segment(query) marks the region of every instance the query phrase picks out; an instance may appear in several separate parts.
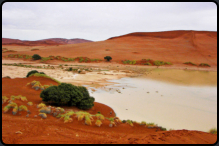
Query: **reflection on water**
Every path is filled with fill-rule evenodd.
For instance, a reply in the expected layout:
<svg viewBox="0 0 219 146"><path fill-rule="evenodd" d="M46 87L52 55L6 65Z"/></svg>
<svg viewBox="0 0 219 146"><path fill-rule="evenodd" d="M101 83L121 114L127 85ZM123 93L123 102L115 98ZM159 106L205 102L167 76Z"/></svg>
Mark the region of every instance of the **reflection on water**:
<svg viewBox="0 0 219 146"><path fill-rule="evenodd" d="M167 69L161 69L158 68L154 69L148 69L148 70L144 76L145 78L152 79L160 81L162 81L170 83L179 84L189 86L193 85L204 86L208 85L209 86L217 86L217 72L202 71L190 70L185 70Z"/></svg>
<svg viewBox="0 0 219 146"><path fill-rule="evenodd" d="M117 92L109 92L99 89L95 92L91 93L92 96L95 97L95 101L98 102L103 103L113 108L117 115L122 120L127 120L128 119L139 122L144 121L149 122L153 122L168 129L183 129L194 130L207 131L212 128L217 126L217 86L188 86L177 84L172 84L149 79L144 77L137 78L123 78L119 80L110 80L110 81L119 83L119 87L115 87L111 85L110 87L112 91L113 91L113 88L119 89L121 93Z"/></svg>

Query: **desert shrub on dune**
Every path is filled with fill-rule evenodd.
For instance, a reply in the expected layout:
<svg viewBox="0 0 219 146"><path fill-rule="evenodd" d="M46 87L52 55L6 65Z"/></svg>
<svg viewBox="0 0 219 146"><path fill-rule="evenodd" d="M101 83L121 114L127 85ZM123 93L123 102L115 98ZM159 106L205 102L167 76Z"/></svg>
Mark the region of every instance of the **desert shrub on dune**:
<svg viewBox="0 0 219 146"><path fill-rule="evenodd" d="M85 115L85 124L88 125L92 125L92 123L89 115Z"/></svg>
<svg viewBox="0 0 219 146"><path fill-rule="evenodd" d="M41 108L47 106L43 103L41 103L37 105L37 108Z"/></svg>
<svg viewBox="0 0 219 146"><path fill-rule="evenodd" d="M39 113L38 115L42 117L44 119L48 118L47 117L46 113Z"/></svg>
<svg viewBox="0 0 219 146"><path fill-rule="evenodd" d="M104 59L108 61L112 60L112 57L110 56L105 56Z"/></svg>
<svg viewBox="0 0 219 146"><path fill-rule="evenodd" d="M95 125L99 127L103 124L102 123L101 120L96 120Z"/></svg>
<svg viewBox="0 0 219 146"><path fill-rule="evenodd" d="M97 114L94 116L96 116L98 120L104 120L105 119L103 115L101 114Z"/></svg>
<svg viewBox="0 0 219 146"><path fill-rule="evenodd" d="M139 124L142 125L146 125L146 123L147 122L143 121Z"/></svg>
<svg viewBox="0 0 219 146"><path fill-rule="evenodd" d="M13 109L12 114L15 115L18 111L18 106L15 106Z"/></svg>
<svg viewBox="0 0 219 146"><path fill-rule="evenodd" d="M26 106L22 105L18 107L19 111L27 111L28 109Z"/></svg>
<svg viewBox="0 0 219 146"><path fill-rule="evenodd" d="M36 54L35 53L32 57L33 60L40 60L42 57L40 55Z"/></svg>
<svg viewBox="0 0 219 146"><path fill-rule="evenodd" d="M209 133L216 134L217 134L217 129L215 128L213 128L209 130Z"/></svg>
<svg viewBox="0 0 219 146"><path fill-rule="evenodd" d="M26 76L27 77L28 77L32 74L38 73L38 71L37 70L33 70L29 72L28 72Z"/></svg>
<svg viewBox="0 0 219 146"><path fill-rule="evenodd" d="M196 64L191 62L186 62L183 64L189 64L197 66L196 65Z"/></svg>
<svg viewBox="0 0 219 146"><path fill-rule="evenodd" d="M15 109L13 108L17 109L17 104L13 102L11 102L3 108L4 113L5 113L11 108L12 108ZM12 111L12 113L13 113L13 112Z"/></svg>
<svg viewBox="0 0 219 146"><path fill-rule="evenodd" d="M6 96L2 96L2 102L4 103L8 101L6 100L10 99Z"/></svg>
<svg viewBox="0 0 219 146"><path fill-rule="evenodd" d="M50 102L59 105L64 105L75 106L81 109L88 109L92 107L93 106L94 98L89 95L89 93L85 87L81 86L75 86L71 84L63 83L59 84L61 85L55 86L51 86L41 92L40 97L46 102Z"/></svg>
<svg viewBox="0 0 219 146"><path fill-rule="evenodd" d="M45 74L37 73L33 73L35 74L31 74L30 76L41 77L47 78L51 79L59 84L61 84L61 82Z"/></svg>
<svg viewBox="0 0 219 146"><path fill-rule="evenodd" d="M125 122L131 126L133 126L133 122L130 120L128 120Z"/></svg>
<svg viewBox="0 0 219 146"><path fill-rule="evenodd" d="M51 108L47 107L42 107L39 111L40 113L44 113L49 114L51 113Z"/></svg>
<svg viewBox="0 0 219 146"><path fill-rule="evenodd" d="M64 117L64 123L72 122L73 120L74 119L70 118L71 117L67 115L67 116Z"/></svg>
<svg viewBox="0 0 219 146"><path fill-rule="evenodd" d="M28 102L27 105L32 106L34 104L32 102Z"/></svg>
<svg viewBox="0 0 219 146"><path fill-rule="evenodd" d="M3 112L5 113L12 107L8 105L3 108Z"/></svg>
<svg viewBox="0 0 219 146"><path fill-rule="evenodd" d="M210 67L210 65L206 63L202 63L198 65L201 66L206 66Z"/></svg>

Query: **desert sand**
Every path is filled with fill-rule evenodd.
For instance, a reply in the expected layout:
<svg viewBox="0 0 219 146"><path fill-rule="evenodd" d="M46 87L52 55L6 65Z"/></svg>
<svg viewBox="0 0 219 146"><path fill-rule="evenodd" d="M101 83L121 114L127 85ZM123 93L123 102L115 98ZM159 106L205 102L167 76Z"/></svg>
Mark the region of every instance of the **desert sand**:
<svg viewBox="0 0 219 146"><path fill-rule="evenodd" d="M22 114L13 116L10 111L6 113L2 113L2 141L6 144L49 144L98 143L147 143L172 144L177 143L202 144L206 143L211 144L215 143L218 135L205 132L185 129L179 130L162 131L160 128L150 128L146 126L135 123L133 127L125 123L120 123L115 127L109 127L109 121L105 119L101 127L97 127L94 123L90 126L86 125L81 121L78 121L76 117L73 118L73 122L67 123L50 115L45 119L38 117L36 118L33 116L39 114L36 105L42 102L40 96L40 91L36 91L26 84L34 80L38 80L43 84L49 84L58 85L53 80L40 77L33 77L25 78L28 71L34 70L43 71L48 75L62 82L71 83L75 85L86 85L96 88L108 85L114 83L107 81L111 79L118 79L124 77L129 77L140 76L147 72L146 69L155 68L158 66L131 65L125 65L121 64L122 60L128 59L133 60L149 59L167 61L174 63L171 65L159 66L158 68L190 70L203 70L211 72L217 72L217 32L191 31L169 31L171 32L148 33L133 33L118 37L114 37L104 41L83 43L79 44L51 45L42 44L33 46L25 46L13 44L2 45L2 48L7 48L18 52L10 52L2 53L2 63L17 63L30 64L35 66L44 65L53 65L56 69L41 69L2 65L2 77L8 76L12 79L2 78L2 96L21 95L27 97L28 101L33 102L33 106L27 106L31 112L28 118L25 112L19 112ZM76 57L82 56L85 57L102 59L107 55L113 58L111 62L89 63L69 62L65 62L58 60L50 60L44 63L37 61L26 60L17 58L4 58L9 54L25 54L29 55L38 54L44 57L53 56ZM85 65L90 67L104 70L97 72L95 71L84 74L80 74L64 71L57 67L61 64L76 65ZM99 111L106 117L114 117L116 111L106 105L96 102L93 108L86 111L91 114L95 114ZM212 67L201 67L182 64L188 61L198 64L201 63L208 63ZM74 107L62 107L68 110L72 110L77 111L78 109ZM26 104L27 101L18 101L18 104ZM74 79L74 81L68 82L69 78ZM37 47L35 52L30 50ZM152 80L157 77L151 76ZM5 103L2 106L2 108L7 104Z"/></svg>

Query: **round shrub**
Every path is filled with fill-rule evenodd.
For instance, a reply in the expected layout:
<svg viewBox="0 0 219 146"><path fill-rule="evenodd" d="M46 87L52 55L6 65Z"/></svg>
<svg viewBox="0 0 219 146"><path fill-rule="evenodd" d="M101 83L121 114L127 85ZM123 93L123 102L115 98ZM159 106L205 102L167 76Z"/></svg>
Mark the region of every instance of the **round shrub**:
<svg viewBox="0 0 219 146"><path fill-rule="evenodd" d="M112 60L112 57L111 56L107 56L103 58L106 59L108 61Z"/></svg>
<svg viewBox="0 0 219 146"><path fill-rule="evenodd" d="M29 72L28 72L26 76L27 77L28 77L32 74L38 73L38 71L37 70L33 70Z"/></svg>
<svg viewBox="0 0 219 146"><path fill-rule="evenodd" d="M30 77L29 76L36 73L45 74L44 72L38 72L37 70L33 70L29 72L28 72L26 76L26 77Z"/></svg>
<svg viewBox="0 0 219 146"><path fill-rule="evenodd" d="M32 57L33 60L40 60L41 58L41 56L37 54L34 54Z"/></svg>
<svg viewBox="0 0 219 146"><path fill-rule="evenodd" d="M94 98L89 95L89 93L85 87L79 86L75 86L71 84L63 83L59 84L61 85L55 86L51 86L42 91L40 95L43 101L53 103L57 105L62 105L75 106L81 109L88 109L92 107L93 106Z"/></svg>

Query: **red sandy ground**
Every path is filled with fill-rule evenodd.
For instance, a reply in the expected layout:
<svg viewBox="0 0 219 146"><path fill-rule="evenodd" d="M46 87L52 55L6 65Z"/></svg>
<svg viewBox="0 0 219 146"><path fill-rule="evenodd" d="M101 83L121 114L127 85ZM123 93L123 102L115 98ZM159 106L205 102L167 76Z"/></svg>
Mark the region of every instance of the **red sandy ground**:
<svg viewBox="0 0 219 146"><path fill-rule="evenodd" d="M21 111L21 115L17 115L13 116L10 110L7 114L2 114L2 139L5 144L18 143L22 144L26 143L33 144L40 143L38 144L47 143L47 144L60 143L64 144L71 143L211 143L211 144L215 143L217 139L217 135L199 131L178 130L168 131L161 131L154 128L152 129L136 124L132 127L127 124L120 124L115 127L110 128L108 119L104 121L101 127L95 126L93 122L92 126L85 125L82 121L78 122L76 118L73 118L73 122L64 124L63 120L57 119L50 115L48 115L47 119L35 118L33 116L39 113L36 104L41 104L40 91L36 91L25 85L29 82L36 80L40 81L43 85L53 83L51 84L58 85L50 79L31 77L29 78L22 78L12 79L2 78L2 96L21 95L26 96L28 101L32 101L35 104L28 109L32 112L28 118L26 116L27 113ZM135 60L148 59L159 60L173 63L176 67L187 66L182 63L190 61L196 64L206 63L212 66L209 69L217 70L217 32L197 31L170 31L168 32L146 33L133 33L118 37L115 37L104 41L83 43L79 44L55 45L47 45L46 43L37 50L37 53L43 57L54 56L61 56L70 58L81 57L81 56L93 59L102 59L106 56L112 56L112 62L120 62L125 59L130 60ZM105 105L95 102L95 106L87 112L94 114L100 111L105 117L110 117L109 113L113 110ZM23 54L32 55L36 53L35 51L25 50L26 48L19 50L23 45L12 45L2 45L2 47L11 50L10 46L14 46L12 50L18 51L13 54ZM13 53L9 52L7 53L2 53L2 57ZM21 131L23 134L16 134L15 131ZM76 110L76 108L64 107L66 108ZM24 102L19 101L18 104L24 104ZM35 44L34 48L41 44ZM2 106L3 108L6 104L5 102Z"/></svg>
<svg viewBox="0 0 219 146"><path fill-rule="evenodd" d="M36 107L37 104L41 103L40 92L42 91L37 91L26 85L28 83L34 80L40 81L43 85L47 84L48 85L52 83L53 85L57 85L57 83L49 79L44 78L40 77L31 77L27 78L18 78L14 79L2 78L2 96L21 95L27 97L28 101L14 100L19 105L27 105L26 103L29 101L33 102L33 106L27 106L31 113L29 117L26 117L27 112L18 112L22 114L12 115L12 110L10 110L6 113L2 113L2 139L5 144L58 144L89 143L158 143L211 143L211 144L215 143L217 139L217 135L199 131L178 130L168 131L161 131L160 129L154 128L150 129L144 126L135 123L133 127L127 124L123 123L119 124L115 127L109 128L109 120L104 120L102 127L97 127L93 122L91 126L85 125L83 121L77 121L77 118L73 118L73 122L69 123L64 123L63 120L54 117L48 114L47 119L41 119L40 117L34 118L34 115L37 115L39 113ZM114 111L109 107L103 104L95 102L94 108L86 111L92 114L95 114L99 111L106 117L114 117L115 115ZM69 109L78 110L77 108L64 107L65 109ZM16 134L16 132L21 130L22 134ZM2 108L7 104L8 103L3 103ZM114 113L110 116L110 111Z"/></svg>

